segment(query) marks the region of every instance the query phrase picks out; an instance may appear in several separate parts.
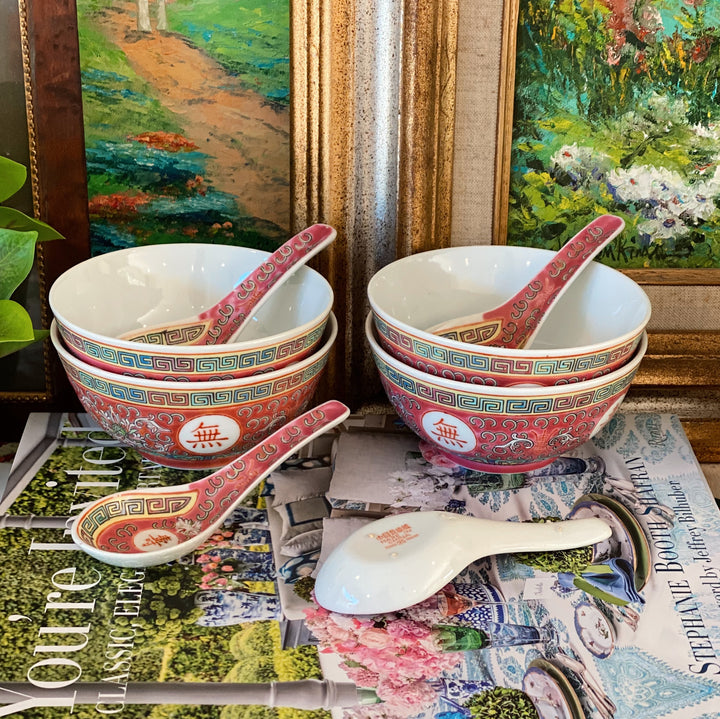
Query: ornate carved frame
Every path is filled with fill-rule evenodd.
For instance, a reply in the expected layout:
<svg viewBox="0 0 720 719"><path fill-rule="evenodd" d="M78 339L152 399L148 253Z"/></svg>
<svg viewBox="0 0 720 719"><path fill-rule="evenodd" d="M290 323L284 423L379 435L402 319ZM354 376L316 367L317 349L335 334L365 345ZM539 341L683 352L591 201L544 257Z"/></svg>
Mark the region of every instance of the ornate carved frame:
<svg viewBox="0 0 720 719"><path fill-rule="evenodd" d="M18 5L29 152L29 173L34 214L57 228L66 239L38 246L35 266L39 283L42 325L48 327L51 319L47 302L47 290L56 277L66 269L89 255L89 245L82 109L80 98L79 65L74 1L61 0L51 3L31 3L27 0L19 0ZM3 392L0 397L6 405L3 414L3 427L22 421L28 410L50 409L61 403L65 409L74 409L77 401L65 379L48 341L44 347L44 375L37 391Z"/></svg>

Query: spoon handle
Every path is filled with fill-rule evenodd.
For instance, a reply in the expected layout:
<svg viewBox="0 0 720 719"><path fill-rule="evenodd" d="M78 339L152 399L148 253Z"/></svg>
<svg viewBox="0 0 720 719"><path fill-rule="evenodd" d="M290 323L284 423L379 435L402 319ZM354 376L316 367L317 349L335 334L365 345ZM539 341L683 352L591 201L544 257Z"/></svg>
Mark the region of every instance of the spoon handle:
<svg viewBox="0 0 720 719"><path fill-rule="evenodd" d="M207 345L228 342L239 333L251 315L258 310L268 297L270 289L281 284L291 276L290 270L300 263L304 263L331 243L336 238L336 230L329 225L317 224L307 228L287 241L254 270L222 300L214 306L199 315L201 321L209 320Z"/></svg>
<svg viewBox="0 0 720 719"><path fill-rule="evenodd" d="M289 457L314 438L343 421L349 415L349 409L339 401L330 400L305 413L285 424L250 450L212 474L187 486L192 489L199 488L198 501L217 501L217 492L223 492L222 503L239 501L263 479Z"/></svg>
<svg viewBox="0 0 720 719"><path fill-rule="evenodd" d="M596 218L566 243L555 255L518 293L502 304L486 312L454 319L432 327L428 331L452 340L516 349L528 348L539 330L551 307L569 287L574 277L611 241L623 230L625 223L621 218L614 215L607 214Z"/></svg>
<svg viewBox="0 0 720 719"><path fill-rule="evenodd" d="M479 556L487 556L483 550L487 542L492 542L492 550L494 554L522 552L567 550L590 545L603 541L611 535L611 529L607 523L598 518L573 519L550 522L500 522L493 520L468 517L468 521L463 528L467 535L468 540L472 539L476 548L481 550L482 554L476 551ZM473 555L473 560L480 557Z"/></svg>

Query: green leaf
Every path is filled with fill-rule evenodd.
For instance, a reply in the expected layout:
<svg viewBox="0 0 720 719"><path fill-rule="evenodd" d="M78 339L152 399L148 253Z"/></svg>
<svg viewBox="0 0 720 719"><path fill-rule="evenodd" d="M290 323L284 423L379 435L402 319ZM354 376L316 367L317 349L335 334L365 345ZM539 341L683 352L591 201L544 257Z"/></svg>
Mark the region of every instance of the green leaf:
<svg viewBox="0 0 720 719"><path fill-rule="evenodd" d="M27 170L23 165L0 155L0 202L4 201L20 190L24 184L27 176Z"/></svg>
<svg viewBox="0 0 720 719"><path fill-rule="evenodd" d="M49 225L41 221L31 217L20 211L9 207L0 207L0 228L9 229L22 232L33 231L38 232L37 241L42 241L56 239L64 239L62 235Z"/></svg>
<svg viewBox="0 0 720 719"><path fill-rule="evenodd" d="M33 332L32 321L27 311L19 304L11 300L0 300L0 341L25 341L33 339L34 335Z"/></svg>
<svg viewBox="0 0 720 719"><path fill-rule="evenodd" d="M26 310L19 304L11 300L0 300L0 358L11 354L29 345L44 339L49 335L49 330L37 330L32 327L32 321Z"/></svg>
<svg viewBox="0 0 720 719"><path fill-rule="evenodd" d="M38 234L36 231L24 232L0 228L0 300L8 300L12 294L28 275L34 263L35 245ZM2 317L0 313L0 323L2 323Z"/></svg>
<svg viewBox="0 0 720 719"><path fill-rule="evenodd" d="M49 330L34 330L34 335L33 339L26 341L7 341L7 342L0 340L0 358L1 358L14 353L26 347L44 339L49 335Z"/></svg>
<svg viewBox="0 0 720 719"><path fill-rule="evenodd" d="M0 207L0 358L11 354L48 336L48 330L37 330L32 327L32 321L26 310L19 304L9 299L30 273L35 257L36 242L63 238L53 227L14 208ZM4 202L20 190L28 179L26 166L0 155L0 202Z"/></svg>

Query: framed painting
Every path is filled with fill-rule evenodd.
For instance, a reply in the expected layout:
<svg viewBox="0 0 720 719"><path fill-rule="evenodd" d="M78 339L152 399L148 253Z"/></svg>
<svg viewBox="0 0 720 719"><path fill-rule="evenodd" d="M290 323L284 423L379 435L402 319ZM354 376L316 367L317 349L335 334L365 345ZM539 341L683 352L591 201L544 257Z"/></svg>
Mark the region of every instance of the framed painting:
<svg viewBox="0 0 720 719"><path fill-rule="evenodd" d="M273 249L286 238L290 223L289 154L289 0L270 0L229 7L230 3L149 2L125 3L61 0L41 4L30 0L0 0L4 23L2 28L3 152L29 168L22 209L56 227L65 239L39 245L34 270L25 291L28 308L39 326L49 327L48 288L63 271L93 254L147 242L208 241ZM50 408L73 409L79 406L47 341L0 361L0 399L4 406L2 428L6 436L21 429L28 411Z"/></svg>
<svg viewBox="0 0 720 719"><path fill-rule="evenodd" d="M720 461L717 440L720 435L720 387L717 376L720 348L715 301L720 281L720 149L717 132L720 109L714 89L720 58L716 4L701 0L633 3L612 0L569 2L513 0L504 4L501 45L498 55L499 83L492 241L557 249L597 213L610 212L622 216L627 226L620 239L598 257L644 285L653 300L654 315L649 334L649 349L628 397L632 407L678 413L702 461ZM663 317L693 316L694 327L675 327Z"/></svg>
<svg viewBox="0 0 720 719"><path fill-rule="evenodd" d="M511 12L514 28L508 27L514 63L504 75L507 102L512 101L512 117L506 117L506 140L502 182L508 200L498 205L499 221L506 243L556 248L599 212L611 212L625 219L625 230L602 255L603 262L645 280L668 277L668 270L681 272L674 281L685 284L720 283L720 108L713 89L720 61L720 45L717 41L718 7L705 1L657 0L641 4L603 0L599 2L562 2L514 0Z"/></svg>
<svg viewBox="0 0 720 719"><path fill-rule="evenodd" d="M92 255L139 244L188 241L232 243L272 251L289 236L290 212L289 171L289 99L290 95L289 38L289 0L194 0L118 2L114 0L77 0L77 22L89 208L90 243Z"/></svg>
<svg viewBox="0 0 720 719"><path fill-rule="evenodd" d="M19 8L36 213L66 237L48 247L39 259L41 311L48 326L47 289L59 274L99 249L117 248L145 238L148 229L163 233L162 239L263 242L287 222L291 232L321 220L338 228L338 239L312 263L332 282L340 331L319 395L339 398L356 407L383 402L379 379L364 344L365 287L374 270L396 256L449 243L454 117L454 92L457 0L432 3L377 3L372 0L286 0L290 26L276 36L289 38L289 62L278 62L277 43L245 64L233 39L237 33L257 49L268 25L256 22L262 5L273 5L276 0L244 6L256 8L253 17L216 18L217 2L149 3L119 3L102 0L0 0ZM237 94L253 94L258 111L259 155L246 157L234 186L219 182L223 150L207 150L217 134L233 135L239 145L243 111L237 107L223 120L214 97L230 90ZM211 94L189 67L178 83L186 88L184 97L167 76L165 49L177 33L195 57L200 49L213 58L217 81ZM66 411L75 400L50 350L47 392L22 407L25 411L47 405ZM216 123L206 139L190 130L199 121ZM157 161L144 176L137 168L150 158ZM289 151L285 167L278 158L283 142ZM184 109L170 122L169 104ZM130 127L130 116L153 119ZM264 210L260 200L266 195L276 198ZM217 24L232 28L230 33L214 33ZM0 401L9 406L16 400L0 393ZM261 165L251 191L248 178ZM283 136L280 116L285 114L288 129ZM261 70L267 70L269 83L260 82Z"/></svg>

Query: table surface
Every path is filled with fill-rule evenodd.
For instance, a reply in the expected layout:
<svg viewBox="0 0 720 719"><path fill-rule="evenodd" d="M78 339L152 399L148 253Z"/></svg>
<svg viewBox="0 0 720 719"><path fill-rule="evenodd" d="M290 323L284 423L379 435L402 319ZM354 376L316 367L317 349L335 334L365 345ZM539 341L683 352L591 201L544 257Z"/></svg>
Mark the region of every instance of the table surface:
<svg viewBox="0 0 720 719"><path fill-rule="evenodd" d="M701 464L702 470L715 497L720 499L720 464Z"/></svg>

